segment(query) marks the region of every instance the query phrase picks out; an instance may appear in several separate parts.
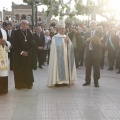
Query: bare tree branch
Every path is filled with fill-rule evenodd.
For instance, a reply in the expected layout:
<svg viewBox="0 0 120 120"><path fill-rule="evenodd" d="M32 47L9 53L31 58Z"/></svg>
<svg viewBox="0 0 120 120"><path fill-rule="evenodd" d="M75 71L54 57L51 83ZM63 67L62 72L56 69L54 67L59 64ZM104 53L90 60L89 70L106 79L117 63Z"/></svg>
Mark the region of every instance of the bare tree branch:
<svg viewBox="0 0 120 120"><path fill-rule="evenodd" d="M108 21L109 19L109 17L108 17L102 13L98 13L97 11L97 14L107 19Z"/></svg>

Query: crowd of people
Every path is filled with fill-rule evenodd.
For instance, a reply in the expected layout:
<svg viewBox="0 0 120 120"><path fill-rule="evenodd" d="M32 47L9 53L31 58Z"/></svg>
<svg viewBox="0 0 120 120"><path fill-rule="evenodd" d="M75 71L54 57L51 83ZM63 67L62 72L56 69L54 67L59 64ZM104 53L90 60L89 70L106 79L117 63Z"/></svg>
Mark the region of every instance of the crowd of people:
<svg viewBox="0 0 120 120"><path fill-rule="evenodd" d="M103 24L99 24L95 21L91 21L88 28L84 23L77 25L65 26L65 23L60 21L56 25L52 25L47 29L43 24L37 25L35 29L32 31L27 20L22 20L20 24L16 26L9 22L5 24L0 20L0 94L8 93L8 84L9 66L11 71L13 69L14 76L15 88L19 90L24 88L31 89L33 85L34 79L30 58L33 50L37 56L38 64L39 69L44 69L45 61L49 65L48 74L48 86L59 86L62 84L69 84L69 85L73 84L76 79L76 69L78 69L85 64L85 73L86 73L84 86L90 85L91 81L91 70L93 66L94 75L93 75L95 87L99 87L100 69L104 69L105 56L107 53L109 66L108 70L113 71L114 68L118 69L118 75L120 72L120 24L109 25ZM8 62L10 58L10 63Z"/></svg>

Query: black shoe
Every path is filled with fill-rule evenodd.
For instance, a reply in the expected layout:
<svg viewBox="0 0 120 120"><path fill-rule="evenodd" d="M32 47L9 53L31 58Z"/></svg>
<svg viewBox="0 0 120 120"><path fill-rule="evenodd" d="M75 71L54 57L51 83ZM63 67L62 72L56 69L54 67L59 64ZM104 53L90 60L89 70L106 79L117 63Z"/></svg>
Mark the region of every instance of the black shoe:
<svg viewBox="0 0 120 120"><path fill-rule="evenodd" d="M43 67L41 66L38 67L41 69L43 69Z"/></svg>
<svg viewBox="0 0 120 120"><path fill-rule="evenodd" d="M3 95L8 93L8 91L2 91L1 93L0 91L0 95Z"/></svg>
<svg viewBox="0 0 120 120"><path fill-rule="evenodd" d="M111 67L109 67L108 70L111 70Z"/></svg>
<svg viewBox="0 0 120 120"><path fill-rule="evenodd" d="M44 66L45 66L44 62L43 65Z"/></svg>
<svg viewBox="0 0 120 120"><path fill-rule="evenodd" d="M32 86L27 86L28 89L32 89Z"/></svg>
<svg viewBox="0 0 120 120"><path fill-rule="evenodd" d="M68 86L70 84L66 84L64 83L60 86Z"/></svg>
<svg viewBox="0 0 120 120"><path fill-rule="evenodd" d="M10 70L13 71L13 68L11 67L10 66Z"/></svg>
<svg viewBox="0 0 120 120"><path fill-rule="evenodd" d="M60 84L55 84L55 87L60 87L62 85Z"/></svg>
<svg viewBox="0 0 120 120"><path fill-rule="evenodd" d="M113 71L113 68L111 68L110 71Z"/></svg>
<svg viewBox="0 0 120 120"><path fill-rule="evenodd" d="M79 68L79 65L76 65L76 69Z"/></svg>
<svg viewBox="0 0 120 120"><path fill-rule="evenodd" d="M99 87L99 84L95 84L95 87Z"/></svg>
<svg viewBox="0 0 120 120"><path fill-rule="evenodd" d="M82 85L85 86L90 85L90 83L86 83L86 82Z"/></svg>
<svg viewBox="0 0 120 120"><path fill-rule="evenodd" d="M18 90L21 90L23 88L21 87L14 87Z"/></svg>
<svg viewBox="0 0 120 120"><path fill-rule="evenodd" d="M83 63L80 63L80 66L83 66Z"/></svg>
<svg viewBox="0 0 120 120"><path fill-rule="evenodd" d="M120 74L120 71L118 71L117 74Z"/></svg>

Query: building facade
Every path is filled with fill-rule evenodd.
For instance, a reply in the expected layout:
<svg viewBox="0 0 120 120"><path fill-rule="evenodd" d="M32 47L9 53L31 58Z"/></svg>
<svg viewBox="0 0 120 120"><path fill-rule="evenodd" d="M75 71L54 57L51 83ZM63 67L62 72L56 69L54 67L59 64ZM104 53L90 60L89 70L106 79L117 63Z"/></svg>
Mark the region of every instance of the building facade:
<svg viewBox="0 0 120 120"><path fill-rule="evenodd" d="M14 19L18 21L22 19L26 19L31 20L32 13L32 9L31 5L27 5L19 4L21 5L15 4L13 1L12 3L12 11L10 11L3 9L3 20L9 20L9 18ZM41 12L37 11L37 19L40 20L44 20L45 12L43 11Z"/></svg>

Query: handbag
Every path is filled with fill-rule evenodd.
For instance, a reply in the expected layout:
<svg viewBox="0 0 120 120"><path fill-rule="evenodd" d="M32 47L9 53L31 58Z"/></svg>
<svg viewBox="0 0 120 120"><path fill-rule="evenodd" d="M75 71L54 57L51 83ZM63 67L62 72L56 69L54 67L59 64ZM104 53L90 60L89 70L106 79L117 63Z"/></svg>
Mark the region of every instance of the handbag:
<svg viewBox="0 0 120 120"><path fill-rule="evenodd" d="M31 66L33 70L36 70L37 68L37 55L35 51L36 50L29 50L28 54Z"/></svg>

